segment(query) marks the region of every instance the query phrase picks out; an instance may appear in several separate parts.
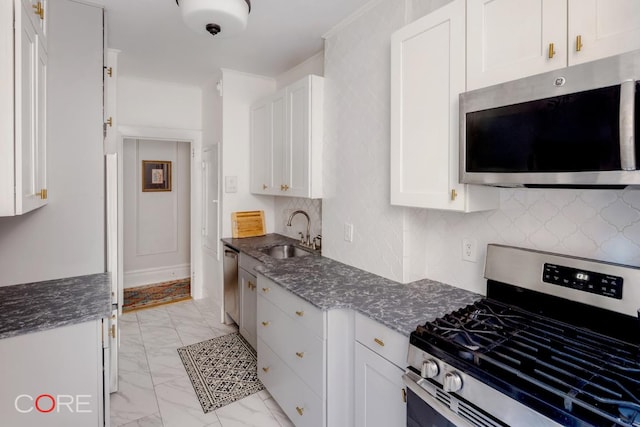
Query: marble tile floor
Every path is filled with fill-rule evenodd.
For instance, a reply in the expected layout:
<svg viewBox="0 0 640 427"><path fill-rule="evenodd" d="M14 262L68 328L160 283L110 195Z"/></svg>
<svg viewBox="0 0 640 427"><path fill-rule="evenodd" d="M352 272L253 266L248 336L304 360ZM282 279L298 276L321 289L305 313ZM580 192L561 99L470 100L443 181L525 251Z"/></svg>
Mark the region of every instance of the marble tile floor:
<svg viewBox="0 0 640 427"><path fill-rule="evenodd" d="M219 323L219 307L212 299L184 301L143 310L126 313L120 318L119 391L111 394L110 405L111 427L205 427L292 427L293 425L278 405L266 390L252 395L209 413L204 414L176 349L180 347L237 331L237 327Z"/></svg>

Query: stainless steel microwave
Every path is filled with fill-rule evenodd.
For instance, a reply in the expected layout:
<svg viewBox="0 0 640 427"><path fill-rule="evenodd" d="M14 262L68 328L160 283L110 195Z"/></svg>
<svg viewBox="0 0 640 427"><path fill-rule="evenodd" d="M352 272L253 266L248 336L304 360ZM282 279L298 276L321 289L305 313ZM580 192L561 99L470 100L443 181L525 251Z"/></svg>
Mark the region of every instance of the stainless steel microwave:
<svg viewBox="0 0 640 427"><path fill-rule="evenodd" d="M619 188L640 183L640 50L628 53L467 92L460 95L460 181L464 183L511 187L520 187Z"/></svg>

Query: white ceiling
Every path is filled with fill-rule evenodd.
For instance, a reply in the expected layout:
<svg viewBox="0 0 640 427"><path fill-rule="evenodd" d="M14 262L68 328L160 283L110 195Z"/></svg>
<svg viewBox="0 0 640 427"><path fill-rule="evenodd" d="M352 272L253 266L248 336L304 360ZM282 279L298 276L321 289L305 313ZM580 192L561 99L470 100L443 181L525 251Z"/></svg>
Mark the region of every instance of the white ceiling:
<svg viewBox="0 0 640 427"><path fill-rule="evenodd" d="M274 77L321 51L323 47L322 35L370 0L252 0L247 29L237 37L221 39L208 35L199 35L187 27L182 21L180 11L174 0L92 0L104 6L106 11L108 47L122 50L118 60L118 69L121 76L131 76L200 86L209 80L218 69L225 68L267 76Z"/></svg>

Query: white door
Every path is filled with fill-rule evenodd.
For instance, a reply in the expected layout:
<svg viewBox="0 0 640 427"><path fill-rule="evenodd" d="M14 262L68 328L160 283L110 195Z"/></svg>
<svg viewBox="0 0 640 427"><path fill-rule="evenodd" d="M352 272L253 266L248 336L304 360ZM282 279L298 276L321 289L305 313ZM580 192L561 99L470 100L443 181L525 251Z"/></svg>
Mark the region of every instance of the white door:
<svg viewBox="0 0 640 427"><path fill-rule="evenodd" d="M569 66L614 55L640 48L640 1L636 0L569 0L568 19Z"/></svg>
<svg viewBox="0 0 640 427"><path fill-rule="evenodd" d="M119 342L118 317L122 310L123 293L123 289L118 279L118 202L117 185L118 163L117 154L109 154L105 156L106 162L106 204L107 208L106 219L107 267L107 272L111 273L111 283L112 311L109 324L109 353L110 369L109 373L110 391L114 392L118 391L119 386L118 381L118 362Z"/></svg>
<svg viewBox="0 0 640 427"><path fill-rule="evenodd" d="M566 27L567 11L566 0L473 0L467 2L467 91L563 67L567 65Z"/></svg>
<svg viewBox="0 0 640 427"><path fill-rule="evenodd" d="M203 210L202 221L202 234L203 238L202 243L204 247L214 258L218 259L219 237L219 155L218 144L204 147L202 157L203 172L202 175Z"/></svg>

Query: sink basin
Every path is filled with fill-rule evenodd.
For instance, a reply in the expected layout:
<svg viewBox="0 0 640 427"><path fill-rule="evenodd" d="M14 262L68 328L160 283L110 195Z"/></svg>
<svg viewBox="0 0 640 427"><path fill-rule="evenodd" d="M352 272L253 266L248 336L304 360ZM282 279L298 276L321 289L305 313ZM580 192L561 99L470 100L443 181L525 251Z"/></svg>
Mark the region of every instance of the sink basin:
<svg viewBox="0 0 640 427"><path fill-rule="evenodd" d="M259 249L264 253L274 258L281 259L294 257L307 256L312 254L291 244L286 244L284 245L278 245L271 247Z"/></svg>

